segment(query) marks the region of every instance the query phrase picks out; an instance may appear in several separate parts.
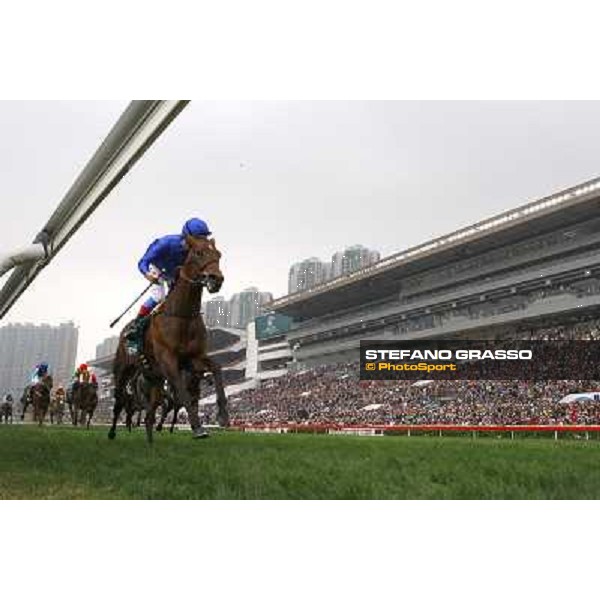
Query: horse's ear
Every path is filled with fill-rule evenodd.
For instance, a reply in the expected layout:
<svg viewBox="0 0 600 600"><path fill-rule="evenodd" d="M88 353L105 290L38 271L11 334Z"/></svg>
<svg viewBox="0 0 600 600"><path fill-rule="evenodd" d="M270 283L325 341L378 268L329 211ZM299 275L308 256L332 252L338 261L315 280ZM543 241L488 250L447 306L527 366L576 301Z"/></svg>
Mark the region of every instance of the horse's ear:
<svg viewBox="0 0 600 600"><path fill-rule="evenodd" d="M213 248L216 248L216 243L214 238L211 238L209 241Z"/></svg>

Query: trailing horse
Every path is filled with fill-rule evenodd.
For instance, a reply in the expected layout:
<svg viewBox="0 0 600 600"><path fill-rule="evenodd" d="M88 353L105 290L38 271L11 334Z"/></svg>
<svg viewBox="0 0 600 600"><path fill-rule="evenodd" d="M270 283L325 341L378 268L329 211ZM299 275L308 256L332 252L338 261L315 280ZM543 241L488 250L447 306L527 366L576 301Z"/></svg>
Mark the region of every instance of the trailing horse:
<svg viewBox="0 0 600 600"><path fill-rule="evenodd" d="M151 443L156 410L160 403L165 379L174 392L176 406L184 405L188 413L194 437L202 438L208 435L202 427L198 416L199 384L205 373L212 372L217 395L218 421L221 426L227 426L229 422L227 406L220 366L207 355L207 332L200 313L203 287L207 288L210 293L218 292L223 282L223 276L219 268L220 253L213 240L186 237L190 249L183 265L178 271L174 285L163 304L149 318L148 327L144 333L142 357L129 355L126 349L126 341L122 331L113 366L115 385L114 391L115 397L112 426L108 435L111 440L116 436L116 425L121 412L131 400L131 394L127 394L127 386L138 370L142 368L147 410L145 420L147 439Z"/></svg>
<svg viewBox="0 0 600 600"><path fill-rule="evenodd" d="M131 432L133 417L137 411L137 420L134 427L140 427L142 413L147 411L147 399L149 396L149 388L141 368L135 375L131 386L132 400L126 407L127 416L126 425ZM175 401L172 393L170 393L169 387L166 381L160 391L159 403L157 407L161 408L161 417L159 422L156 427L157 432L161 430L167 415L171 410L175 410ZM176 419L177 412L174 412L173 421L171 428L172 433Z"/></svg>
<svg viewBox="0 0 600 600"><path fill-rule="evenodd" d="M131 378L126 386L126 401L124 407L126 415L125 425L130 432L133 426L140 427L142 415L147 409L147 397L149 392L146 385L142 369L140 367ZM160 404L162 415L168 408L166 394L162 394ZM137 414L137 418L134 425L134 418Z"/></svg>
<svg viewBox="0 0 600 600"><path fill-rule="evenodd" d="M8 424L10 418L10 423L13 424L13 399L11 394L7 394L0 405L0 424L4 422L4 423Z"/></svg>
<svg viewBox="0 0 600 600"><path fill-rule="evenodd" d="M49 412L51 425L55 422L60 425L63 421L65 409L66 397L65 392L63 388L59 388L55 393L53 393L50 401Z"/></svg>
<svg viewBox="0 0 600 600"><path fill-rule="evenodd" d="M73 390L72 395L72 401L71 410L72 422L75 427L79 424L84 425L89 429L92 418L98 403L97 389L95 385L88 382L78 383ZM87 416L87 424L86 421L86 414Z"/></svg>
<svg viewBox="0 0 600 600"><path fill-rule="evenodd" d="M37 383L26 387L23 394L21 401L23 408L21 420L24 420L26 410L29 404L33 404L33 420L41 426L42 425L49 407L51 390L53 385L53 380L51 375L47 374Z"/></svg>

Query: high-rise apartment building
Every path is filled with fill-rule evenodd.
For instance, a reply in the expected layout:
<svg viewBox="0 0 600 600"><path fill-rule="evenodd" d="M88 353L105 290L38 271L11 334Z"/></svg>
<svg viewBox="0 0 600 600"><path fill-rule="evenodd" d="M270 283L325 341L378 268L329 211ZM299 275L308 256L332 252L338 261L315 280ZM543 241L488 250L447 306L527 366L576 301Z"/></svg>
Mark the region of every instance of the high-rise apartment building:
<svg viewBox="0 0 600 600"><path fill-rule="evenodd" d="M330 278L330 265L323 262L317 257L311 257L293 265L290 269L288 280L288 293L293 293L310 289L326 281Z"/></svg>
<svg viewBox="0 0 600 600"><path fill-rule="evenodd" d="M228 327L230 324L230 303L222 296L217 296L212 298L205 303L203 308L205 325L210 328L221 327Z"/></svg>
<svg viewBox="0 0 600 600"><path fill-rule="evenodd" d="M36 364L42 361L48 362L56 385L66 385L71 377L75 367L78 339L78 329L73 322L67 322L58 326L25 324L10 324L0 328L0 394L11 393L15 398L20 396Z"/></svg>
<svg viewBox="0 0 600 600"><path fill-rule="evenodd" d="M353 272L374 264L380 260L380 252L369 249L361 245L354 245L334 254L331 263L331 276L333 278Z"/></svg>
<svg viewBox="0 0 600 600"><path fill-rule="evenodd" d="M229 326L233 328L243 329L258 316L262 313L264 306L272 301L274 296L269 292L261 292L255 287L251 287L239 293L233 295L230 301L230 319Z"/></svg>
<svg viewBox="0 0 600 600"><path fill-rule="evenodd" d="M95 358L97 359L106 357L115 354L118 346L119 340L119 336L112 336L104 340L96 346L96 353Z"/></svg>

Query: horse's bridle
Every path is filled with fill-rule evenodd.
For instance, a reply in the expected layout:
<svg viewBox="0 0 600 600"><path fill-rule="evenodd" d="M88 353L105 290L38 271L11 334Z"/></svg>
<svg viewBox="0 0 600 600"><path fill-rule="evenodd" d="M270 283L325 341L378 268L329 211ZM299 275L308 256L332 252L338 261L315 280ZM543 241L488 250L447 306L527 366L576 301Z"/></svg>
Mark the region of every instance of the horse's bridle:
<svg viewBox="0 0 600 600"><path fill-rule="evenodd" d="M186 265L185 264L180 268L178 276L188 283L192 285L192 287L198 287L204 285L206 279L206 275L202 275L200 278L194 279L187 276L184 271ZM218 263L219 258L218 256L215 258L210 258L198 268L202 270L206 269L209 265Z"/></svg>
<svg viewBox="0 0 600 600"><path fill-rule="evenodd" d="M179 272L178 277L189 283L194 287L198 287L204 285L205 281L206 275L202 275L199 279L193 279L184 274L183 266ZM217 263L217 260L213 260L207 263L201 268L204 268L213 263Z"/></svg>
<svg viewBox="0 0 600 600"><path fill-rule="evenodd" d="M207 276L203 274L200 278L194 279L187 276L184 271L186 265L183 265L178 271L178 277L190 284L194 288L201 287L205 284ZM177 314L172 312L163 311L161 314L165 316L187 319L197 318L202 314L200 308L197 312L195 311L188 315ZM218 263L219 257L211 258L201 265L200 269L203 270L213 263Z"/></svg>

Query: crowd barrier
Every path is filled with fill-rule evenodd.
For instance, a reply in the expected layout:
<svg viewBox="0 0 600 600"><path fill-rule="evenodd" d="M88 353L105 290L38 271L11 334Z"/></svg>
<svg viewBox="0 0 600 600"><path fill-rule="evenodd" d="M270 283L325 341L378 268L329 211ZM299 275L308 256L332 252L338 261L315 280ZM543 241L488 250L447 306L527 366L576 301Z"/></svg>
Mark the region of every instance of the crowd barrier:
<svg viewBox="0 0 600 600"><path fill-rule="evenodd" d="M438 424L416 425L388 425L366 424L356 425L322 424L248 424L239 422L232 425L231 429L244 432L277 433L317 433L321 434L377 436L390 435L411 435L411 433L445 435L443 434L471 433L475 438L478 433L489 434L510 434L511 439L518 433L536 433L553 434L556 440L561 433L568 433L582 436L590 440L590 433L600 434L600 425L456 425Z"/></svg>

